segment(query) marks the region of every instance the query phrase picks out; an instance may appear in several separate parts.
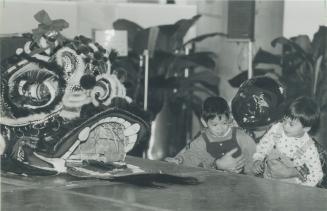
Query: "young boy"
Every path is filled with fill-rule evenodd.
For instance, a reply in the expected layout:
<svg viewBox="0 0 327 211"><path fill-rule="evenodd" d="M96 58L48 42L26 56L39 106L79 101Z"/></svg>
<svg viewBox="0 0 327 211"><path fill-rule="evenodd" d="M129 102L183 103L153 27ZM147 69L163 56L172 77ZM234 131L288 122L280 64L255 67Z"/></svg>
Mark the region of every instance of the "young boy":
<svg viewBox="0 0 327 211"><path fill-rule="evenodd" d="M238 173L242 172L248 174L252 174L252 167L253 163L252 157L255 151L255 143L252 138L240 129L232 126L232 119L229 107L225 99L218 97L208 97L203 104L201 121L204 126L204 128L195 139L195 140L190 143L189 147L182 151L173 158L166 158L166 161L190 166L219 169Z"/></svg>
<svg viewBox="0 0 327 211"><path fill-rule="evenodd" d="M314 186L322 179L323 175L321 164L317 150L313 141L308 134L309 130L319 121L319 108L315 101L308 97L299 97L292 102L285 113L284 118L281 122L275 124L260 141L257 145L256 152L253 156L254 161L253 170L256 174L263 173L264 178L272 178L265 169L267 160L279 160L288 167L295 167L299 173L299 177L295 177L286 179L279 179L288 182L310 186Z"/></svg>

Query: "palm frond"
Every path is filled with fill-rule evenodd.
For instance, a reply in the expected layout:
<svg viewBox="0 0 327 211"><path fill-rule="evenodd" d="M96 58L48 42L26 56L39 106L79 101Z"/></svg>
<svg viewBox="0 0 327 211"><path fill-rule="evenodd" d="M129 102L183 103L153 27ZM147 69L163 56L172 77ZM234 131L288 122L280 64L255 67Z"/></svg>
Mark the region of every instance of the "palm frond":
<svg viewBox="0 0 327 211"><path fill-rule="evenodd" d="M312 63L313 63L313 59L312 58L309 54L308 52L304 51L304 49L296 43L293 41L284 37L279 37L275 39L271 42L271 44L274 48L277 44L285 45L291 47L301 58L306 60Z"/></svg>
<svg viewBox="0 0 327 211"><path fill-rule="evenodd" d="M143 27L142 27L134 22L124 19L117 19L113 24L113 28L116 30L122 30L127 31L128 35L128 43L129 49L132 49L134 45L135 37L136 39L137 34L143 30Z"/></svg>
<svg viewBox="0 0 327 211"><path fill-rule="evenodd" d="M218 36L227 37L227 34L226 33L222 33L216 32L218 33L209 33L201 35L189 40L183 44L183 48L184 47L189 44L197 42L200 42L208 38Z"/></svg>

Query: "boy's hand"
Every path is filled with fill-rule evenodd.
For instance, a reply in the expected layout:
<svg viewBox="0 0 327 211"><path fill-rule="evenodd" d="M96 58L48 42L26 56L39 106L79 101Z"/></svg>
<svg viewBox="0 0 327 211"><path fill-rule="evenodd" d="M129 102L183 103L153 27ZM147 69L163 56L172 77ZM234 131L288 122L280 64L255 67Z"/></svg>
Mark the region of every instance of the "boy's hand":
<svg viewBox="0 0 327 211"><path fill-rule="evenodd" d="M215 162L216 166L219 170L223 170L236 173L240 173L242 170L245 164L245 160L243 156L242 155L236 158L235 159L232 155L239 149L235 148L225 154L222 158L216 160Z"/></svg>
<svg viewBox="0 0 327 211"><path fill-rule="evenodd" d="M267 172L265 172L273 178L279 178L277 179L284 178L288 178L297 177L298 175L298 171L293 167L288 167L280 161L278 160L267 160Z"/></svg>
<svg viewBox="0 0 327 211"><path fill-rule="evenodd" d="M253 166L253 171L255 174L259 174L263 173L264 167L264 162L259 160L255 160L257 161L254 161Z"/></svg>
<svg viewBox="0 0 327 211"><path fill-rule="evenodd" d="M165 159L164 157L164 161L171 163L180 164L180 160L179 159L170 157L166 157Z"/></svg>

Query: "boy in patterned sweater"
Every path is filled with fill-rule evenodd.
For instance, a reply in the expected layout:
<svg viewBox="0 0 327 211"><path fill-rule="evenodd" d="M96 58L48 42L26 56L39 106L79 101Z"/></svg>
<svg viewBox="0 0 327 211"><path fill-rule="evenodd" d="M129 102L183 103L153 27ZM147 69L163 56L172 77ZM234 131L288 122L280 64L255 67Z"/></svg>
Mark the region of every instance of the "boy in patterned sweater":
<svg viewBox="0 0 327 211"><path fill-rule="evenodd" d="M319 121L319 107L314 100L308 97L299 97L292 102L285 113L284 118L281 122L275 124L260 141L257 145L256 152L253 156L254 161L253 170L257 175L263 173L264 178L271 178L271 175L265 170L267 160L271 160L278 159L284 164L289 167L294 167L298 170L299 174L297 177L281 179L280 180L292 183L300 184L308 186L315 186L322 179L323 174L318 152L313 140L308 133L313 126Z"/></svg>

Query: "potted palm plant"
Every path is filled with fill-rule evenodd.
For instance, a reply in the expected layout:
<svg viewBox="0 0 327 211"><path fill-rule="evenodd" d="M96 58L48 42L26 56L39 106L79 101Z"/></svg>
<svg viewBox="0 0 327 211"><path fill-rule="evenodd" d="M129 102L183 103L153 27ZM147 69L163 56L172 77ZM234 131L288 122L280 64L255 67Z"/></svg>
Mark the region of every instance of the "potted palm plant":
<svg viewBox="0 0 327 211"><path fill-rule="evenodd" d="M259 50L255 56L253 61L254 71L254 75L270 74L278 79L285 86L287 98L291 100L301 95L305 95L310 96L316 99L320 105L321 109L321 123L320 128L326 128L327 120L327 87L326 83L327 77L327 26L321 26L311 41L307 35L301 35L288 39L284 37L278 37L271 42L272 46L282 45L283 51L281 55L273 54L262 49ZM230 80L231 85L235 87L239 86L241 82L245 80L246 71ZM324 137L326 137L326 130L319 130L316 134L320 142L327 147L327 143ZM276 71L276 68L264 69L255 68L262 64L275 66L280 66L281 71Z"/></svg>
<svg viewBox="0 0 327 211"><path fill-rule="evenodd" d="M116 30L126 30L128 33L128 39L129 53L127 57L120 57L119 55L112 59L112 66L115 71L119 71L125 74L125 84L127 88L128 95L132 97L134 102L143 108L144 69L140 67L140 56L146 48L150 51L149 68L149 74L148 111L151 115L153 122L152 126L154 131L152 135L155 141L152 159L160 159L166 156L171 156L175 154L185 145L187 140L192 136L192 118L193 114L199 117L203 98L207 96L219 94L218 86L219 78L213 70L215 69L215 54L212 52L196 52L196 43L208 38L219 35L224 36L226 34L218 33L203 34L184 43L184 38L187 32L196 22L202 16L198 15L188 19L182 19L171 25L161 25L148 28L144 28L133 22L128 20L122 19L115 21L113 25Z"/></svg>
<svg viewBox="0 0 327 211"><path fill-rule="evenodd" d="M316 140L316 144L319 154L322 166L323 172L327 173L327 143L326 139L327 131L325 130L327 123L327 26L320 26L319 30L314 35L311 41L307 35L301 35L288 39L284 37L280 37L273 40L271 43L274 48L277 45L282 45L283 53L280 55L273 54L262 49L259 50L255 56L253 61L254 71L254 75L259 75L268 74L276 78L285 86L286 90L287 99L290 100L302 95L306 95L316 99L321 108L320 123L320 127L316 128L317 130L310 131ZM246 79L247 71L245 70L244 72L236 76L229 81L232 86L237 87ZM318 187L327 187L327 175L325 174ZM271 68L265 69L256 68L261 64L270 65ZM280 68L272 68L277 65Z"/></svg>

